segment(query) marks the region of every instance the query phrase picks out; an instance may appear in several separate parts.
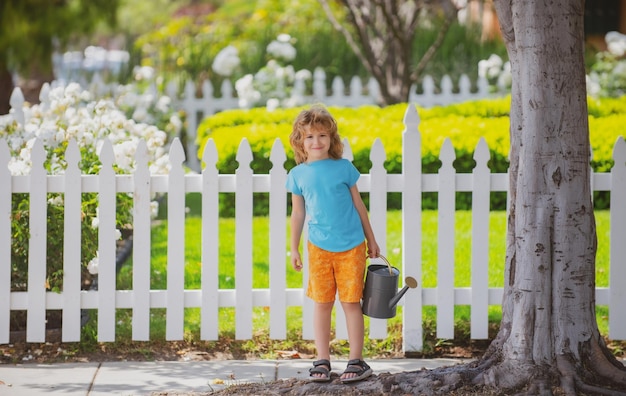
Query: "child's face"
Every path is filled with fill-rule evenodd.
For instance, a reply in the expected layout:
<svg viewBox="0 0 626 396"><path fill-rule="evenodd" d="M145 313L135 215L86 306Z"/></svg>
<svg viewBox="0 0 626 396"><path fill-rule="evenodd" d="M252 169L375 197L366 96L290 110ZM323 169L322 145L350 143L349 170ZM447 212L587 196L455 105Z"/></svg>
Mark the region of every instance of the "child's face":
<svg viewBox="0 0 626 396"><path fill-rule="evenodd" d="M307 156L307 162L311 162L329 158L329 153L331 142L331 135L324 129L312 127L308 127L305 131L304 135L303 146L305 152Z"/></svg>

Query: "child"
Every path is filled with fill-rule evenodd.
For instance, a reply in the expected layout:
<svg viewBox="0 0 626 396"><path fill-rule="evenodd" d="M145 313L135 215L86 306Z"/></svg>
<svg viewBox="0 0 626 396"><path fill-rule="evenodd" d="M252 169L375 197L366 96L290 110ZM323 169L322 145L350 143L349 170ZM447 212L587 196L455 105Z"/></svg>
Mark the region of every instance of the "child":
<svg viewBox="0 0 626 396"><path fill-rule="evenodd" d="M362 359L364 336L364 321L360 302L363 292L367 242L367 256L374 258L380 254L380 249L375 239L365 206L356 185L360 174L351 162L342 158L343 146L337 130L337 122L324 107L317 105L301 112L295 120L290 138L297 165L288 173L287 189L292 192L291 239L291 262L294 269L300 272L302 265L299 247L306 214L309 215L308 227L309 279L307 294L314 302L314 331L317 359L310 370L311 381L326 382L331 380L330 349L331 314L337 291L346 319L350 349L348 366L341 376L341 382L355 382L371 376L372 370Z"/></svg>

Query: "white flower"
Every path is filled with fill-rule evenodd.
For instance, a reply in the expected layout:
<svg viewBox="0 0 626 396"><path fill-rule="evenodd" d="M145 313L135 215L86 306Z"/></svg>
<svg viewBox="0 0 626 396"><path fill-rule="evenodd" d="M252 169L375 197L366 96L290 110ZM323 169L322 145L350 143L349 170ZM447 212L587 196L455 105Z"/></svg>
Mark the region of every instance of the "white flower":
<svg viewBox="0 0 626 396"><path fill-rule="evenodd" d="M605 36L605 43L606 41L608 51L612 54L619 57L626 55L626 35L620 33L615 31L610 31Z"/></svg>
<svg viewBox="0 0 626 396"><path fill-rule="evenodd" d="M285 63L295 60L296 50L292 44L295 40L288 34L279 34L276 39L269 43L266 49L267 54L270 58L265 66L253 74L248 74L237 80L235 84L240 108L251 108L257 106L266 106L270 111L279 107L291 107L303 104L306 85L304 81L312 78L312 73L307 70L296 72L293 66Z"/></svg>
<svg viewBox="0 0 626 396"><path fill-rule="evenodd" d="M284 99L282 102L283 107L290 108L301 106L305 104L305 101L302 95L297 94L293 94L288 98Z"/></svg>
<svg viewBox="0 0 626 396"><path fill-rule="evenodd" d="M269 98L266 104L267 111L273 111L280 107L280 102L278 99L274 98Z"/></svg>
<svg viewBox="0 0 626 396"><path fill-rule="evenodd" d="M624 60L617 62L612 72L615 76L626 76L626 61L622 61Z"/></svg>
<svg viewBox="0 0 626 396"><path fill-rule="evenodd" d="M90 274L95 275L99 274L98 273L99 259L98 252L96 252L96 256L90 260L87 266L87 270L88 270Z"/></svg>
<svg viewBox="0 0 626 396"><path fill-rule="evenodd" d="M182 129L183 125L183 123L181 119L177 114L174 114L170 117L169 122L169 126L172 130L168 132L172 132L174 135L178 135Z"/></svg>
<svg viewBox="0 0 626 396"><path fill-rule="evenodd" d="M169 159L169 154L165 154L159 157L154 162L150 164L149 169L151 174L167 174L170 172L171 166Z"/></svg>
<svg viewBox="0 0 626 396"><path fill-rule="evenodd" d="M597 73L591 71L590 75L586 75L586 81L587 91L590 96L596 97L600 95L601 89L601 85L599 81L599 77Z"/></svg>
<svg viewBox="0 0 626 396"><path fill-rule="evenodd" d="M242 108L249 108L253 106L261 97L260 92L255 89L253 83L255 78L250 74L248 74L236 81L235 86L239 99L239 106Z"/></svg>
<svg viewBox="0 0 626 396"><path fill-rule="evenodd" d="M282 33L277 36L277 41L281 42L282 43L289 43L291 40L291 36L288 34Z"/></svg>
<svg viewBox="0 0 626 396"><path fill-rule="evenodd" d="M296 49L292 46L290 42L291 38L288 34L280 34L277 39L272 41L268 45L266 49L268 54L276 58L289 62L294 60L296 56Z"/></svg>
<svg viewBox="0 0 626 396"><path fill-rule="evenodd" d="M158 201L151 201L150 206L150 214L153 219L157 217L158 215L159 208L159 204Z"/></svg>
<svg viewBox="0 0 626 396"><path fill-rule="evenodd" d="M498 86L502 89L507 89L511 87L512 83L512 78L511 67L510 62L506 62L503 67L502 71L498 77L498 83L497 81Z"/></svg>
<svg viewBox="0 0 626 396"><path fill-rule="evenodd" d="M132 140L124 140L114 145L113 149L115 157L115 161L118 167L130 174L134 168L135 162L135 158L134 158L137 146L137 141L130 139Z"/></svg>
<svg viewBox="0 0 626 396"><path fill-rule="evenodd" d="M155 108L159 111L163 113L165 113L169 111L171 103L171 99L167 96L162 96L160 97L159 97L156 103Z"/></svg>
<svg viewBox="0 0 626 396"><path fill-rule="evenodd" d="M230 45L221 50L216 56L214 60L212 65L212 69L219 75L227 77L231 75L234 71L240 64L240 59L238 55L238 50L234 46Z"/></svg>
<svg viewBox="0 0 626 396"><path fill-rule="evenodd" d="M497 77L502 69L503 61L498 55L492 54L487 60L483 60L479 61L478 66L478 73L481 78L493 78Z"/></svg>
<svg viewBox="0 0 626 396"><path fill-rule="evenodd" d="M135 80L139 81L146 80L151 80L154 78L155 72L154 68L146 66L142 66L140 67L135 67L133 71Z"/></svg>
<svg viewBox="0 0 626 396"><path fill-rule="evenodd" d="M134 113L133 112L132 118L140 122L146 122L149 118L149 114L146 108L137 108Z"/></svg>
<svg viewBox="0 0 626 396"><path fill-rule="evenodd" d="M63 206L64 201L63 199L63 195L59 194L56 194L53 198L49 198L47 203L53 206Z"/></svg>
<svg viewBox="0 0 626 396"><path fill-rule="evenodd" d="M66 167L66 163L64 159L61 158L55 153L54 152L50 159L50 173L53 174L63 174Z"/></svg>
<svg viewBox="0 0 626 396"><path fill-rule="evenodd" d="M32 164L29 160L25 160L18 158L14 157L10 159L8 166L9 170L12 175L29 175Z"/></svg>

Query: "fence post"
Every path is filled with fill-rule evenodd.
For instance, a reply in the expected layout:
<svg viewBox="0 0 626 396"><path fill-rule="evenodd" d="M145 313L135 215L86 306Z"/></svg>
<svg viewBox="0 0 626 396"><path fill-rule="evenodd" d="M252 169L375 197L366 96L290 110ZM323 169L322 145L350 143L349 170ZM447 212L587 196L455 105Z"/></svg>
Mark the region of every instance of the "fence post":
<svg viewBox="0 0 626 396"><path fill-rule="evenodd" d="M446 138L441 149L440 159L442 163L438 176L438 220L437 255L438 259L437 278L437 338L448 339L454 339L454 304L455 232L455 186L456 172L453 165L455 154L450 138Z"/></svg>
<svg viewBox="0 0 626 396"><path fill-rule="evenodd" d="M62 338L63 342L75 342L80 341L81 325L81 224L82 195L81 178L81 171L78 166L81 157L77 142L73 139L69 141L65 156L67 167L65 171L64 214L63 287Z"/></svg>
<svg viewBox="0 0 626 396"><path fill-rule="evenodd" d="M402 153L403 192L402 197L402 273L406 276L412 276L421 283L422 279L422 189L421 138L418 128L419 118L415 105L409 104L405 113L404 122L405 128L403 132ZM421 351L423 346L422 309L422 291L421 287L414 292L404 295L405 302L403 310L403 349L405 353Z"/></svg>
<svg viewBox="0 0 626 396"><path fill-rule="evenodd" d="M132 336L133 340L148 341L150 337L150 281L151 275L150 268L151 246L151 219L150 215L151 195L151 176L148 164L148 153L146 140L139 140L135 155L136 164L133 176L134 181L133 202L133 276Z"/></svg>
<svg viewBox="0 0 626 396"><path fill-rule="evenodd" d="M202 239L201 260L202 264L201 281L202 292L201 321L201 339L206 340L218 340L219 288L219 183L217 165L218 155L214 140L210 138L206 143L203 154L203 159L205 166L202 172Z"/></svg>
<svg viewBox="0 0 626 396"><path fill-rule="evenodd" d="M481 137L477 145L474 155L476 166L473 170L472 201L472 239L471 288L471 339L488 339L488 280L489 258L489 226L490 204L490 171L487 165L490 158L489 150L485 139Z"/></svg>
<svg viewBox="0 0 626 396"><path fill-rule="evenodd" d="M287 305L286 290L286 257L285 242L287 237L286 232L287 196L285 187L287 175L284 165L286 158L285 149L280 139L276 137L271 152L270 159L272 166L270 173L269 212L269 263L270 311L270 339L286 339L287 335L286 310Z"/></svg>
<svg viewBox="0 0 626 396"><path fill-rule="evenodd" d="M235 247L236 251L235 266L236 310L235 316L236 328L236 339L252 339L252 310L253 266L252 247L253 189L253 174L250 164L253 160L252 153L248 140L243 138L239 147L236 158L239 164L236 173L235 220L236 224Z"/></svg>
<svg viewBox="0 0 626 396"><path fill-rule="evenodd" d="M372 165L370 172L370 187L369 191L370 205L369 209L371 222L374 232L382 254L387 255L387 189L387 172L384 166L386 155L380 138L376 138L372 147L370 154L370 158ZM369 338L387 338L387 319L382 319L370 318Z"/></svg>
<svg viewBox="0 0 626 396"><path fill-rule="evenodd" d="M37 138L32 149L31 154L32 167L30 173L30 197L29 230L30 234L28 260L28 298L27 321L27 342L45 342L46 298L46 269L47 259L46 255L47 237L47 173L43 165L46 156L42 141Z"/></svg>
<svg viewBox="0 0 626 396"><path fill-rule="evenodd" d="M12 198L12 177L8 168L8 164L11 157L7 143L4 138L0 138L0 185L5 186L0 192L0 344L8 344L10 339L11 278L11 228L12 210L11 206Z"/></svg>
<svg viewBox="0 0 626 396"><path fill-rule="evenodd" d="M626 288L620 286L626 278L626 231L626 208L624 204L626 200L626 143L621 135L617 140L613 152L614 166L611 171L611 185L610 206L611 210L610 229L610 280L609 299L610 303L609 312L609 338L614 339L626 339L626 296Z"/></svg>
<svg viewBox="0 0 626 396"><path fill-rule="evenodd" d="M166 325L166 340L182 340L184 336L184 295L185 255L185 181L183 165L185 158L182 144L177 137L172 143L170 150L170 160L171 168L168 178L168 237L167 260L167 302Z"/></svg>
<svg viewBox="0 0 626 396"><path fill-rule="evenodd" d="M98 341L103 342L115 342L116 315L116 247L115 233L116 225L116 176L113 168L114 154L111 141L105 138L100 154L100 159L102 166L98 178L99 201L98 212L98 291Z"/></svg>

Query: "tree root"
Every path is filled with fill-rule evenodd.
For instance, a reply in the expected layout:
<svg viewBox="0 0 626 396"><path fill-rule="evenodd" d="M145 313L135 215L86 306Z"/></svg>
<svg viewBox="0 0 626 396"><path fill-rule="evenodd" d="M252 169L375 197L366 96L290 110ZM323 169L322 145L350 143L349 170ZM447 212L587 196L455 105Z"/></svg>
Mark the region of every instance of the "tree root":
<svg viewBox="0 0 626 396"><path fill-rule="evenodd" d="M274 384L258 385L248 393L227 393L231 394L279 394L283 396L302 396L310 394L326 395L341 394L345 396L368 395L383 395L387 396L404 395L468 395L563 396L593 395L612 396L626 396L626 368L606 349L602 343L592 339L581 347L578 354L557 354L552 364L538 364L530 360L517 360L506 357L497 337L482 358L468 363L459 365L392 374L382 373L350 386L343 385L339 380L324 384L295 380Z"/></svg>
<svg viewBox="0 0 626 396"><path fill-rule="evenodd" d="M602 388L595 386L590 385L583 383L577 381L576 385L577 389L578 389L586 394L596 395L615 396L626 396L626 392L623 392L618 390L614 390ZM579 392L574 394L580 394Z"/></svg>
<svg viewBox="0 0 626 396"><path fill-rule="evenodd" d="M512 360L499 360L495 358L498 354L493 354L487 359L482 359L465 364L445 367L392 374L388 373L381 373L349 386L343 384L337 379L329 383L318 383L297 379L259 384L249 384L245 387L235 386L213 394L218 395L232 395L236 394L259 395L301 396L312 394L323 395L341 394L345 396L370 395L400 396L409 394L416 395L482 395L549 396L553 395L568 396L589 395L626 396L626 392L615 389L620 384L612 383L613 389L608 388L603 382L592 384L583 381L583 375L575 368L579 368L570 357L560 356L556 365L550 366L543 366Z"/></svg>
<svg viewBox="0 0 626 396"><path fill-rule="evenodd" d="M556 367L535 365L531 362L519 362L512 360L502 360L494 364L493 357L489 360L475 363L476 367L483 369L473 378L473 383L482 384L508 394L522 389L524 390L516 395L551 395L558 390L558 394L569 396L576 396L581 394L616 396L626 396L626 392L621 389L626 388L626 369L613 357L607 359L600 345L592 342L588 355L588 368L575 363L572 357L565 355L559 355L556 359Z"/></svg>

